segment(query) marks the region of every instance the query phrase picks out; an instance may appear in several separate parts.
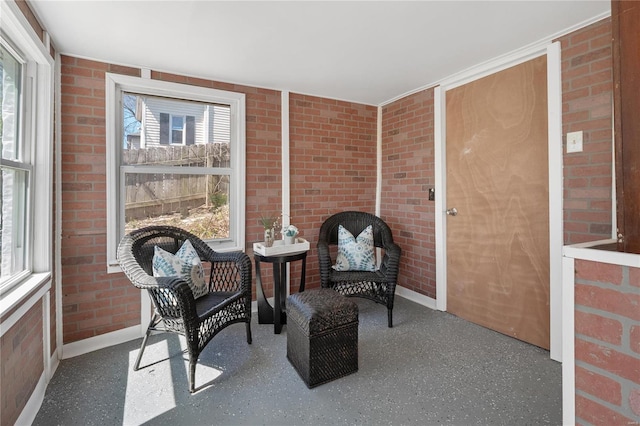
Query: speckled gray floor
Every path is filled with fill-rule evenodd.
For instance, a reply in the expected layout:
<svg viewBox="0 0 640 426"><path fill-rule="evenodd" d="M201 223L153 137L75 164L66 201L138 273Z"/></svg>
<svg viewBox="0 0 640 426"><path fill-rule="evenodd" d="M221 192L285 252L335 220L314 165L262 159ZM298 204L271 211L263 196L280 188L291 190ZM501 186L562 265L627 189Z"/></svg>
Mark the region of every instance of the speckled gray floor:
<svg viewBox="0 0 640 426"><path fill-rule="evenodd" d="M219 334L203 352L196 371L196 386L201 389L191 396L188 391L186 354L181 353L181 340L173 335L153 335L142 359L143 370L131 371L141 340L130 342L62 361L48 387L44 402L33 425L389 425L561 425L561 365L549 359L549 352L470 323L446 313L431 310L397 296L393 329L386 328L386 308L364 299L354 299L360 307L359 342L359 372L309 390L286 359L286 325L281 335L274 335L272 325L258 325L254 314L253 345L246 345L244 325L233 325Z"/></svg>

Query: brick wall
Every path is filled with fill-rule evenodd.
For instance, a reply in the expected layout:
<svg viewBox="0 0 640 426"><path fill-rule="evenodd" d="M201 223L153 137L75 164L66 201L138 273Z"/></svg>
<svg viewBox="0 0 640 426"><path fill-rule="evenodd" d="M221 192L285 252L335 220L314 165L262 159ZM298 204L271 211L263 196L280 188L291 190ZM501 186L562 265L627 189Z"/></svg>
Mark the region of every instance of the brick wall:
<svg viewBox="0 0 640 426"><path fill-rule="evenodd" d="M301 236L310 241L311 249L308 254L306 278L309 288L320 287L319 269L315 247L320 226L327 217L340 211L353 210L375 213L376 165L376 142L377 108L372 106L290 93L290 173L291 223L300 228ZM294 276L299 271L295 269Z"/></svg>
<svg viewBox="0 0 640 426"><path fill-rule="evenodd" d="M24 408L44 370L43 361L43 342L42 303L36 303L18 322L2 335L0 342L0 351L2 362L0 366L0 382L2 386L2 391L0 395L0 425L13 425Z"/></svg>
<svg viewBox="0 0 640 426"><path fill-rule="evenodd" d="M435 267L435 220L434 201L428 201L428 189L435 187L434 164L434 122L433 109L434 98L433 89L428 89L384 106L382 114L382 193L381 216L388 222L394 233L394 239L403 250L400 269L399 285L433 298L436 298Z"/></svg>
<svg viewBox="0 0 640 426"><path fill-rule="evenodd" d="M640 424L640 268L636 268L581 260L575 260L575 295L576 421L597 425L626 425Z"/></svg>
<svg viewBox="0 0 640 426"><path fill-rule="evenodd" d="M71 57L62 56L61 86L62 224L62 293L64 342L69 343L135 325L140 323L140 292L121 274L106 274L106 187L105 72L139 76L139 70ZM262 232L258 224L260 209L279 199L281 184L280 169L280 101L279 92L215 82L171 74L151 72L154 79L246 93L247 171L247 243L260 240Z"/></svg>
<svg viewBox="0 0 640 426"><path fill-rule="evenodd" d="M560 38L562 50L563 133L583 130L583 152L567 154L564 149L564 239L565 245L611 238L612 208L612 119L613 83L611 33L611 22L608 18Z"/></svg>

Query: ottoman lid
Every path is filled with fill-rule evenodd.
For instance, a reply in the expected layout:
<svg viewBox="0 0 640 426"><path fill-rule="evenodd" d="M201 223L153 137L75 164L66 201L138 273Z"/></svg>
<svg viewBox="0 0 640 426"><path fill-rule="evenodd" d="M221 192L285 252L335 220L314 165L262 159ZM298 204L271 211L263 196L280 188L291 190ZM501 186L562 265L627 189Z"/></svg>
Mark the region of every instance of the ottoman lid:
<svg viewBox="0 0 640 426"><path fill-rule="evenodd" d="M314 335L333 328L351 323L358 320L358 305L354 302L346 297L331 289L321 288L294 294L288 297L287 315L288 321L294 321L300 326L302 330L310 335Z"/></svg>

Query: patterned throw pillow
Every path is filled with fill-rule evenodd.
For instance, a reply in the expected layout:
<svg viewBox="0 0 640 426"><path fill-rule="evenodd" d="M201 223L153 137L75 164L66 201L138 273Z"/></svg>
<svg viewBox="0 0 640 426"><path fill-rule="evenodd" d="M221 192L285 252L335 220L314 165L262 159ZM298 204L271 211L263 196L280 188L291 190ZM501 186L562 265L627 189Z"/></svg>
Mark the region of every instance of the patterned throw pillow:
<svg viewBox="0 0 640 426"><path fill-rule="evenodd" d="M335 265L332 267L337 271L376 271L376 262L374 249L373 230L371 225L364 229L356 238L346 229L341 225L339 225L338 232L338 252Z"/></svg>
<svg viewBox="0 0 640 426"><path fill-rule="evenodd" d="M176 254L172 254L157 246L154 249L154 256L152 261L153 277L180 277L184 279L192 290L193 294L196 299L204 295L208 292L204 276L204 270L198 254L188 239L186 240Z"/></svg>

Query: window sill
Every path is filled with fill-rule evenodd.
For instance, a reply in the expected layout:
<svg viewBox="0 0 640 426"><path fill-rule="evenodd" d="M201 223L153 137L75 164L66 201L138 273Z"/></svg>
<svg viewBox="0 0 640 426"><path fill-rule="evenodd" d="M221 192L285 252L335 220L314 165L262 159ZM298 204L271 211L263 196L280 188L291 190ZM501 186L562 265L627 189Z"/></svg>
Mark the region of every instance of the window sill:
<svg viewBox="0 0 640 426"><path fill-rule="evenodd" d="M43 293L49 290L51 286L51 272L45 272L43 273L36 273L32 274L21 283L15 286L5 294L0 295L0 316L2 324L2 333L9 327L5 325L11 315L12 317L16 311L20 311L27 310L33 306ZM30 296L31 299L27 306L25 302ZM34 295L39 296L34 298Z"/></svg>

